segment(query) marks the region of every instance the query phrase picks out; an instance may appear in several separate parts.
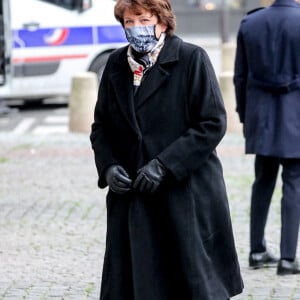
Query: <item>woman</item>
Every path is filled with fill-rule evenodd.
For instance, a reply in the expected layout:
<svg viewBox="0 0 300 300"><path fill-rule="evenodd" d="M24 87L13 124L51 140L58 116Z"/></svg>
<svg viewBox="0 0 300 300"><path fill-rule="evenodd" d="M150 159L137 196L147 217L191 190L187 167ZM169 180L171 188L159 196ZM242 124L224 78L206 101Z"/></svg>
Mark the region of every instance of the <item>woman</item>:
<svg viewBox="0 0 300 300"><path fill-rule="evenodd" d="M215 149L225 133L226 117L218 84L208 57L202 48L185 43L173 34L175 27L175 18L168 0L118 0L115 7L115 15L125 30L129 45L116 51L110 56L101 81L95 112L95 121L92 127L91 138L101 188L109 186L107 197L107 235L100 300L224 300L241 292L243 287L233 237L228 205L221 167Z"/></svg>

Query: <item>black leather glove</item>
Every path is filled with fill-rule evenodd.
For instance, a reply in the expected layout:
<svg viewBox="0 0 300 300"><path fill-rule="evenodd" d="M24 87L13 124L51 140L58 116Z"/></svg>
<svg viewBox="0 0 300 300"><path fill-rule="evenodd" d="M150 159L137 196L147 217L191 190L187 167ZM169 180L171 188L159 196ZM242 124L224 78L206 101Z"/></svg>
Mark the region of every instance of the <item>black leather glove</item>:
<svg viewBox="0 0 300 300"><path fill-rule="evenodd" d="M123 194L127 192L131 189L132 184L132 180L129 177L129 176L123 167L119 165L113 165L109 167L108 168L105 173L105 178L108 185L110 189L114 192L118 194Z"/></svg>
<svg viewBox="0 0 300 300"><path fill-rule="evenodd" d="M167 171L166 169L158 159L154 159L150 161L150 162L140 169L139 169L137 173L138 173L137 177L134 182L133 187L141 192L145 192L154 193L160 185L167 175Z"/></svg>

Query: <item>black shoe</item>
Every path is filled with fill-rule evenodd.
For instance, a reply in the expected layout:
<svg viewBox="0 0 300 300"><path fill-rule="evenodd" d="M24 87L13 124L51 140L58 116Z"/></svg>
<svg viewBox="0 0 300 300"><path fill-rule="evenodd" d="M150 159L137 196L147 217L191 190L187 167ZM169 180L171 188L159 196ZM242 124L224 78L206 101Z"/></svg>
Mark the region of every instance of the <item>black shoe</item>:
<svg viewBox="0 0 300 300"><path fill-rule="evenodd" d="M267 251L259 253L253 253L249 255L249 265L250 267L255 269L262 268L270 267L274 267L276 266L278 262L278 258L277 258L269 252Z"/></svg>
<svg viewBox="0 0 300 300"><path fill-rule="evenodd" d="M299 268L298 261L297 260L291 261L283 259L280 259L280 260L277 267L277 275L285 275L300 274L300 270Z"/></svg>

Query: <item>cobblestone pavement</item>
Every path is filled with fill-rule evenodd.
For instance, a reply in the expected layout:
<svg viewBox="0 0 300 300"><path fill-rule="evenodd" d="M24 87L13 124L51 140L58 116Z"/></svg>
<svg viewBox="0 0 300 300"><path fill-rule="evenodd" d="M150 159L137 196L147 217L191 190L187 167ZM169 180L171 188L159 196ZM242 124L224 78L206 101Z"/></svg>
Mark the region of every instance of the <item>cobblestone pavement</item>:
<svg viewBox="0 0 300 300"><path fill-rule="evenodd" d="M82 134L69 134L37 136L30 134L20 136L1 132L0 140L0 300L39 299L60 299L71 300L98 299L105 238L105 190L99 190L96 186L97 177L88 135ZM249 201L253 167L253 157L243 155L243 138L238 134L227 134L218 149L219 155L223 164L230 204L236 242L245 284L244 293L234 298L235 300L300 299L300 276L278 277L275 273L276 269L249 270L247 265L248 247ZM279 181L272 205L266 234L271 248L277 255L279 251L280 211L280 183Z"/></svg>

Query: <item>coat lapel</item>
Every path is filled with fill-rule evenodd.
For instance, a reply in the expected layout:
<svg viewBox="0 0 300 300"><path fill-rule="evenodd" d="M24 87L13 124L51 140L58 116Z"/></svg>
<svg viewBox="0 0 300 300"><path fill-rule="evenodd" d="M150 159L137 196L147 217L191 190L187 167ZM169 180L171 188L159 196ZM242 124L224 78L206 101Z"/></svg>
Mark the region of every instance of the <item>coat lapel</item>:
<svg viewBox="0 0 300 300"><path fill-rule="evenodd" d="M165 44L158 58L158 60L151 70L149 70L149 74L146 74L146 77L139 88L136 97L138 97L138 101L135 102L138 103L137 110L141 106L163 85L165 81L169 78L170 74L168 66L169 64L177 61L179 56L179 47L182 41L178 37L173 36L166 39Z"/></svg>
<svg viewBox="0 0 300 300"><path fill-rule="evenodd" d="M167 80L169 76L169 72L168 72L158 65L155 65L149 72L146 79L144 80L142 84L139 88L136 96L138 100L136 101L137 105L137 109L154 94L156 90L158 90L163 83Z"/></svg>
<svg viewBox="0 0 300 300"><path fill-rule="evenodd" d="M137 122L136 121L133 102L134 100L133 94L132 73L127 62L126 51L122 52L119 59L119 63L118 68L116 72L111 74L111 80L119 107L123 114L123 115L128 122L130 127L136 132L138 132Z"/></svg>

